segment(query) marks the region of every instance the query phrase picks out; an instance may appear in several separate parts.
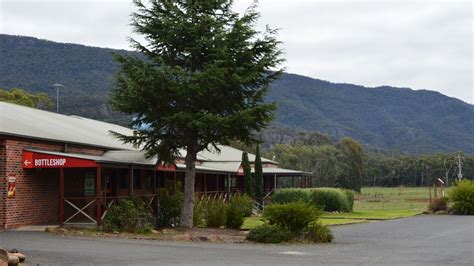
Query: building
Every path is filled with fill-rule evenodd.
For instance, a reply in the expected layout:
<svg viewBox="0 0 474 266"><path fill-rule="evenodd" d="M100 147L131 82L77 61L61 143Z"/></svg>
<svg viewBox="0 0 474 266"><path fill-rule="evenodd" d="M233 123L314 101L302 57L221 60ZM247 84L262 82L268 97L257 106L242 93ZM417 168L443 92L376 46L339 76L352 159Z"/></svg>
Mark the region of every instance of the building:
<svg viewBox="0 0 474 266"><path fill-rule="evenodd" d="M169 184L176 185L184 181L184 161L182 156L172 165L160 164L157 158L147 159L141 151L132 145L124 144L110 135L110 131L133 135L133 130L120 126L76 116L69 116L3 102L0 102L0 229L33 224L100 224L108 208L118 200L129 195L136 195L147 199L151 207L156 202L158 190ZM241 163L242 151L226 146L219 146L220 152L212 150L199 153L196 165L196 194L225 198L236 192L243 192L243 173ZM310 180L303 172L279 168L277 162L262 157L265 193L270 193L278 187L278 178L283 177L299 177L301 187L309 186ZM249 158L252 164L256 156L249 154Z"/></svg>

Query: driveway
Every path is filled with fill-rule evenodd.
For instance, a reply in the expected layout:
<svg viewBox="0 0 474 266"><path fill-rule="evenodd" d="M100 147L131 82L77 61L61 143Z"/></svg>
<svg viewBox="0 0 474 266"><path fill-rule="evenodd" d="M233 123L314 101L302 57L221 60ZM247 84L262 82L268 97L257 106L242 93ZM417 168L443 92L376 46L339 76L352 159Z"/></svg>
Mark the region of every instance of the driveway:
<svg viewBox="0 0 474 266"><path fill-rule="evenodd" d="M393 265L446 265L450 264L465 265L474 265L474 216L425 216L427 215L395 220L333 227L336 241L330 244L301 245L287 244L278 245L238 244L184 243L156 241L131 240L112 238L65 237L39 232L28 232L10 231L0 232L0 246L7 248L17 248L26 254L29 265L44 264L112 264L127 265L200 264L204 265L227 264L236 264L277 265L298 264L302 265L315 264L326 265L324 264Z"/></svg>

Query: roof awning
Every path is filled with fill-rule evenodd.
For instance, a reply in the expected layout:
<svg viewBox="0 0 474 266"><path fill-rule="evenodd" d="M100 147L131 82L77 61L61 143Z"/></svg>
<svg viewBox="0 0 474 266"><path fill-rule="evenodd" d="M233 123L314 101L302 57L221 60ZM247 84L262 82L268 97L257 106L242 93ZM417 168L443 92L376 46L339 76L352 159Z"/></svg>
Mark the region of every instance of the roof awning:
<svg viewBox="0 0 474 266"><path fill-rule="evenodd" d="M101 164L118 164L135 165L155 167L159 170L173 171L174 167L160 165L156 165L156 159L147 159L139 154L132 154L134 151L123 151L124 154L120 154L120 151L107 152L101 156L71 153L56 152L33 149L26 149L23 151L22 168L78 168L97 167Z"/></svg>
<svg viewBox="0 0 474 266"><path fill-rule="evenodd" d="M73 156L61 154L51 154L25 150L22 156L22 167L26 169L33 168L74 168L81 167L79 168L95 167L99 167L96 161L89 158L78 158Z"/></svg>

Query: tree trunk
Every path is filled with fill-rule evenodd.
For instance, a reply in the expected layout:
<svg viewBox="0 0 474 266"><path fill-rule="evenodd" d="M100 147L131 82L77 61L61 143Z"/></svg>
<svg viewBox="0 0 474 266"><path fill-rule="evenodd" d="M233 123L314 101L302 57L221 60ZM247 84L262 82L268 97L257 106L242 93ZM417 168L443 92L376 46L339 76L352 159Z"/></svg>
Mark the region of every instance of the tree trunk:
<svg viewBox="0 0 474 266"><path fill-rule="evenodd" d="M189 228L193 228L193 216L195 193L195 173L196 175L195 166L195 162L197 154L196 149L188 146L187 152L185 160L186 168L185 174L184 189L184 205L181 211L180 224L181 227Z"/></svg>

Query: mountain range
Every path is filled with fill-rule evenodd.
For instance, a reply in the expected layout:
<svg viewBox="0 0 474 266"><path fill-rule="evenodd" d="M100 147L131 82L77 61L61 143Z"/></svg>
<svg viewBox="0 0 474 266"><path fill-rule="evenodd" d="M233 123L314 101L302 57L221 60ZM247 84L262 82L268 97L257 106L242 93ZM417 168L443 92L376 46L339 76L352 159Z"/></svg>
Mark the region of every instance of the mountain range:
<svg viewBox="0 0 474 266"><path fill-rule="evenodd" d="M277 132L311 131L321 132L337 139L345 136L349 136L375 148L415 154L463 150L467 153L474 154L474 106L457 99L446 96L434 91L384 86L372 88L352 84L334 83L295 74L285 73L278 81L274 82L267 96L267 101L278 103L278 108L274 125L268 134L280 134ZM47 92L54 100L56 93L53 84L62 84L59 101L60 113L73 114L126 125L130 118L111 110L107 103L108 92L114 85L114 76L118 67L111 54L136 54L130 51L91 47L75 44L60 43L29 37L0 34L0 89L22 88L32 92ZM281 139L291 140L291 133Z"/></svg>

